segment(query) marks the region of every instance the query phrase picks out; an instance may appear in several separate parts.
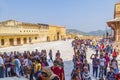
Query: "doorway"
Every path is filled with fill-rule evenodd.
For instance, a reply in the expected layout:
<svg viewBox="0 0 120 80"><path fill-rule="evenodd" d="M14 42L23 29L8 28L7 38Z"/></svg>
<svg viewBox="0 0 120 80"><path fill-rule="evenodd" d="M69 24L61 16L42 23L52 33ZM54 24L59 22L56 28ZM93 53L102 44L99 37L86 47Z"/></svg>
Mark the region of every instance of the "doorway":
<svg viewBox="0 0 120 80"><path fill-rule="evenodd" d="M32 38L30 36L29 38L29 43L31 43L32 42Z"/></svg>
<svg viewBox="0 0 120 80"><path fill-rule="evenodd" d="M21 39L19 38L17 38L17 45L21 44Z"/></svg>
<svg viewBox="0 0 120 80"><path fill-rule="evenodd" d="M50 37L48 35L47 37L47 41L50 41Z"/></svg>
<svg viewBox="0 0 120 80"><path fill-rule="evenodd" d="M10 45L13 46L14 44L14 40L15 39L11 38L9 40Z"/></svg>
<svg viewBox="0 0 120 80"><path fill-rule="evenodd" d="M27 39L25 38L23 38L24 45L25 44L27 43Z"/></svg>
<svg viewBox="0 0 120 80"><path fill-rule="evenodd" d="M4 45L4 39L1 39L1 45Z"/></svg>
<svg viewBox="0 0 120 80"><path fill-rule="evenodd" d="M60 38L60 34L61 33L57 32L57 40L61 39Z"/></svg>

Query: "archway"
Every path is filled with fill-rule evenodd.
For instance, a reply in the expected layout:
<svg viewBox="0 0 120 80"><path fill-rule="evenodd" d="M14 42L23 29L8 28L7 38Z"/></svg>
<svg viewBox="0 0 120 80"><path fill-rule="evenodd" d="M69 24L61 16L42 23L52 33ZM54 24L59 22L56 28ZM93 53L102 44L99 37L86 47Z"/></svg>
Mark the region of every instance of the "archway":
<svg viewBox="0 0 120 80"><path fill-rule="evenodd" d="M1 39L1 45L4 45L5 41L4 43L4 39Z"/></svg>
<svg viewBox="0 0 120 80"><path fill-rule="evenodd" d="M24 38L23 41L25 45L27 42L27 38Z"/></svg>
<svg viewBox="0 0 120 80"><path fill-rule="evenodd" d="M21 44L21 39L19 38L17 38L17 45Z"/></svg>
<svg viewBox="0 0 120 80"><path fill-rule="evenodd" d="M11 38L9 40L10 45L13 46L14 44L14 40L15 39Z"/></svg>
<svg viewBox="0 0 120 80"><path fill-rule="evenodd" d="M31 43L32 42L32 38L30 36L29 38L29 43Z"/></svg>
<svg viewBox="0 0 120 80"><path fill-rule="evenodd" d="M50 37L48 35L47 37L47 41L50 41Z"/></svg>
<svg viewBox="0 0 120 80"><path fill-rule="evenodd" d="M61 33L57 32L57 40L60 40L60 34Z"/></svg>

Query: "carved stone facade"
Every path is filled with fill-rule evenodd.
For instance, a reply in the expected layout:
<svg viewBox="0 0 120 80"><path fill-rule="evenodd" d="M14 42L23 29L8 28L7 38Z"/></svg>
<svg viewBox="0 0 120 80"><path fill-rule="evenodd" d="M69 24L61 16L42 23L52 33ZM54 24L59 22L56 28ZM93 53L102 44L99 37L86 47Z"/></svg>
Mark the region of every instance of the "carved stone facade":
<svg viewBox="0 0 120 80"><path fill-rule="evenodd" d="M114 39L116 42L120 42L120 2L119 2L115 4L114 13L114 19L107 22L108 26L112 28L114 32Z"/></svg>

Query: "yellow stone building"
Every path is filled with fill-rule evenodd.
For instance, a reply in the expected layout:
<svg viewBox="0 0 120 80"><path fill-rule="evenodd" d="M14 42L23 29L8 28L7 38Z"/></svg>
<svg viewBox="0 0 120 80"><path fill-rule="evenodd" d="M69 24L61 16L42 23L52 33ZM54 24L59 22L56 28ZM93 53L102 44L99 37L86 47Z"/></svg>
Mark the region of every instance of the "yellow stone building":
<svg viewBox="0 0 120 80"><path fill-rule="evenodd" d="M118 2L115 4L114 11L114 19L107 22L107 25L113 29L114 33L114 38L113 36L114 40L114 41L119 42L120 42L120 2Z"/></svg>
<svg viewBox="0 0 120 80"><path fill-rule="evenodd" d="M49 41L60 40L66 38L66 28L61 26L57 26L45 24L36 24L21 22L13 20L8 20L6 21L0 22L0 47L11 46L17 45L21 45L25 44L38 42L45 41Z"/></svg>
<svg viewBox="0 0 120 80"><path fill-rule="evenodd" d="M66 38L66 31L65 27L59 26L49 25L49 32L48 41L51 40L49 41L58 40L62 40Z"/></svg>

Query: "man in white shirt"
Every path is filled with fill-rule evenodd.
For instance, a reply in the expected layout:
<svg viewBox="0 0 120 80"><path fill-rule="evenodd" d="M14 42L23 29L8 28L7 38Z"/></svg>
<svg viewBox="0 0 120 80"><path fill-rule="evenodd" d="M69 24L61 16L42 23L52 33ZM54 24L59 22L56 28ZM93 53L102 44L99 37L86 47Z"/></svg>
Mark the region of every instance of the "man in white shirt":
<svg viewBox="0 0 120 80"><path fill-rule="evenodd" d="M0 78L3 78L4 76L4 63L1 52L0 55Z"/></svg>

